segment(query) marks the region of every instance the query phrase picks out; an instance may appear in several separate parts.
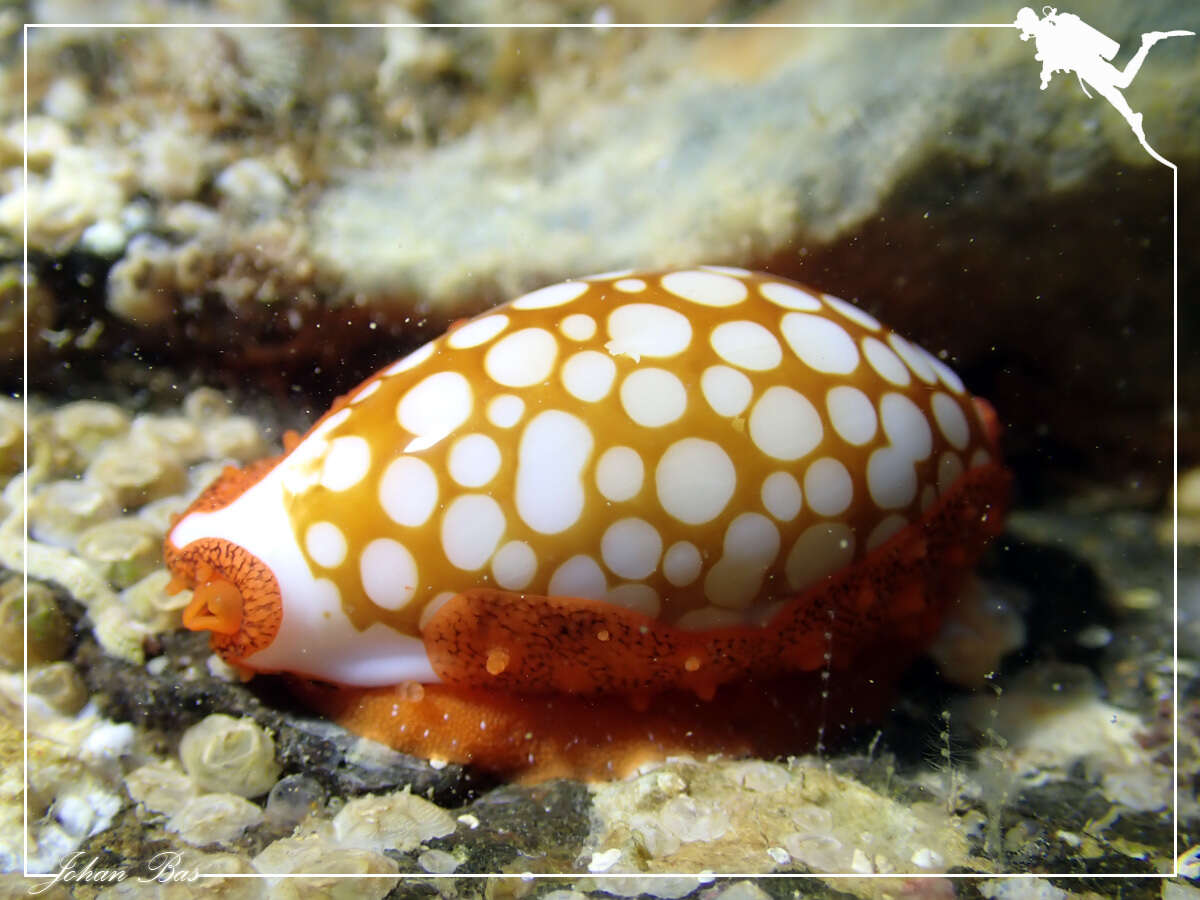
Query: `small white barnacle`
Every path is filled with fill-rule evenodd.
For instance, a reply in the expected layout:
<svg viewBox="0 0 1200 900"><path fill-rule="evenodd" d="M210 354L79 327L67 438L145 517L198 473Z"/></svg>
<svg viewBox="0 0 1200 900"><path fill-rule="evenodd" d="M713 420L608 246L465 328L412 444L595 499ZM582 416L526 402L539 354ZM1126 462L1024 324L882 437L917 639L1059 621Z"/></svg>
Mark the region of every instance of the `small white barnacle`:
<svg viewBox="0 0 1200 900"><path fill-rule="evenodd" d="M253 719L232 717L224 714L212 714L188 729L180 741L179 756L186 772L205 790L222 791L244 797L255 797L267 793L278 779L281 768L275 757L275 744L270 735Z"/></svg>

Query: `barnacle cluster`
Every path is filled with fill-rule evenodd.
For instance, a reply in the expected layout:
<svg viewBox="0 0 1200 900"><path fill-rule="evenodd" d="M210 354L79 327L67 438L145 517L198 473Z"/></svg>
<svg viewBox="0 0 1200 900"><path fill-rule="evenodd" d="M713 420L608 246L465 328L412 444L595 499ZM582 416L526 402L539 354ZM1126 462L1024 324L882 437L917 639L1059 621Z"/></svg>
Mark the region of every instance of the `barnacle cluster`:
<svg viewBox="0 0 1200 900"><path fill-rule="evenodd" d="M268 817L262 806L247 799L267 793L277 781L280 771L272 738L252 719L213 714L186 730L181 740L178 755L183 769L174 761L146 763L125 775L125 785L131 797L149 814L166 817L165 827L186 842L200 846L216 843L227 844L235 841L247 830L261 825Z"/></svg>
<svg viewBox="0 0 1200 900"><path fill-rule="evenodd" d="M23 700L20 674L0 671L0 740L0 871L21 870L23 860L30 872L56 871L62 859L91 837L111 827L121 809L120 762L135 750L136 735L132 725L105 720L87 700L86 689L71 663L60 661L31 666L27 692L28 734L23 734L11 714ZM23 752L28 752L28 794L24 782Z"/></svg>
<svg viewBox="0 0 1200 900"><path fill-rule="evenodd" d="M931 803L900 804L857 781L837 774L818 760L793 759L787 765L757 760L719 762L705 766L678 760L630 780L596 787L593 795L595 820L588 842L590 872L607 875L628 874L630 887L648 882L638 876L653 872L750 871L767 872L799 863L814 873L853 873L867 875L920 871L935 874L970 860L964 829L944 807Z"/></svg>
<svg viewBox="0 0 1200 900"><path fill-rule="evenodd" d="M254 720L214 713L187 730L181 740L177 760L151 760L124 775L125 788L145 817L161 817L168 831L194 846L235 845L246 832L261 829L282 837L267 845L251 862L253 871L268 875L333 872L382 876L354 882L356 892L347 896L384 896L393 885L398 866L384 851L411 853L427 871L452 872L459 862L451 854L425 846L428 841L454 833L458 823L448 811L405 790L329 803L319 781L302 772L280 779L273 738Z"/></svg>
<svg viewBox="0 0 1200 900"><path fill-rule="evenodd" d="M347 802L331 820L309 816L292 834L268 845L252 861L258 872L276 875L309 872L334 872L381 877L355 879L353 896L384 897L396 882L397 864L384 851L413 853L426 871L451 872L457 865L457 861L449 852L425 847L425 842L455 833L457 822L448 811L405 790L388 794L363 796ZM304 883L314 885L318 883L307 879ZM327 889L334 890L332 882Z"/></svg>
<svg viewBox="0 0 1200 900"><path fill-rule="evenodd" d="M458 825L449 812L406 791L361 797L348 802L330 819L321 787L307 775L294 775L277 782L267 797L266 808L228 791L237 778L209 793L201 780L213 776L213 770L194 760L194 746L180 748L186 773L174 762L150 762L125 775L125 787L146 816L163 816L166 829L190 845L205 846L210 844L235 845L245 831L261 827L284 836L266 845L242 870L270 876L330 872L379 878L355 878L352 892L339 893L338 883L305 878L306 896L384 897L395 885L399 866L386 852L411 853L425 871L447 873L455 870L459 860L448 852L425 846L427 841L453 833ZM190 730L186 743L209 746L232 733L247 734L259 728L252 721L213 715ZM292 880L271 878L255 883L268 888L270 896L287 896Z"/></svg>
<svg viewBox="0 0 1200 900"><path fill-rule="evenodd" d="M18 473L23 432L20 403L0 398L0 473L11 475L3 494L4 521L0 526L0 564L15 572L24 564L21 506L23 488L28 488L29 577L56 584L86 606L97 638L108 653L139 661L145 637L177 628L188 594L166 595L168 577L161 567L161 542L172 520L227 465L261 457L267 448L259 427L251 418L233 414L224 395L202 387L186 397L180 413L132 415L116 404L88 400L47 408L30 407L30 468ZM30 583L30 630L33 661L59 659L65 645L65 622L47 585ZM19 580L0 584L0 633L20 634L22 601ZM19 665L19 656L0 652L0 664ZM2 642L5 647L21 647L18 639Z"/></svg>
<svg viewBox="0 0 1200 900"><path fill-rule="evenodd" d="M32 781L34 809L47 820L35 835L32 861L50 870L96 831L110 826L120 811L122 789L135 803L133 815L158 820L182 845L237 847L248 833L295 834L269 845L254 861L235 859L237 871L276 874L337 871L379 876L354 882L355 896L385 896L394 885L398 866L384 851L424 853L428 871L453 871L457 861L423 842L453 832L457 824L446 810L404 792L329 804L322 784L305 773L282 778L273 737L254 720L215 713L184 732L176 756L166 758L131 725L112 723L99 715L80 673L69 660L75 640L68 598L82 604L97 639L107 652L140 663L146 637L176 629L191 592L167 595L168 574L161 566L161 540L172 519L228 465L260 458L267 450L259 427L252 419L232 414L228 400L217 391L201 388L188 395L178 412L133 414L114 404L86 400L52 408L31 404L29 469L20 471L24 433L21 404L0 398L0 475L8 478L0 497L0 564L12 573L0 579L0 669L0 693L15 706L19 701L22 633L28 631L32 749L39 771ZM19 779L9 805L6 785L0 785L0 817L20 813ZM11 868L19 849L0 842L0 863ZM221 871L222 856L204 855L205 871ZM27 513L30 537L24 556L22 515ZM280 896L294 884L283 878L271 891ZM27 595L19 568L27 557L29 581ZM20 750L19 732L7 743Z"/></svg>

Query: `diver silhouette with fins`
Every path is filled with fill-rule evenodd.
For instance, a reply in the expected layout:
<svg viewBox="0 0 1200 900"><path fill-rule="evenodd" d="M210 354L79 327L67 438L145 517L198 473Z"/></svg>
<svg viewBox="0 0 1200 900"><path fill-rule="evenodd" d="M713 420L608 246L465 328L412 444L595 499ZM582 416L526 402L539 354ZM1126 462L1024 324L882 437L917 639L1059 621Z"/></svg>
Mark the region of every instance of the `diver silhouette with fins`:
<svg viewBox="0 0 1200 900"><path fill-rule="evenodd" d="M1118 43L1071 13L1059 13L1055 7L1043 6L1041 19L1030 6L1019 9L1013 25L1021 30L1020 40L1026 41L1033 36L1037 50L1034 58L1042 62L1041 89L1045 91L1054 73L1074 71L1085 94L1090 98L1089 86L1108 101L1127 121L1140 143L1152 156L1165 164L1171 165L1148 144L1142 124L1142 114L1133 112L1121 91L1129 86L1145 61L1151 46L1166 38L1177 36L1193 36L1194 32L1185 30L1155 31L1143 33L1140 48L1121 71L1110 63L1121 47Z"/></svg>

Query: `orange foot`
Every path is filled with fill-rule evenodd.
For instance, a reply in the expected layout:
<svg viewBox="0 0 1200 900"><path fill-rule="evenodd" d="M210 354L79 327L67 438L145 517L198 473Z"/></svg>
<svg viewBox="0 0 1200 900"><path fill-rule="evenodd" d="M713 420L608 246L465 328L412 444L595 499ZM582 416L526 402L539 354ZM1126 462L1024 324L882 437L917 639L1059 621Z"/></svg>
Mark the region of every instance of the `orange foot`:
<svg viewBox="0 0 1200 900"><path fill-rule="evenodd" d="M836 676L828 698L820 697L821 672L800 673L764 681L745 681L722 686L709 701L678 690L647 698L505 693L440 684L358 689L294 680L291 686L304 702L349 730L415 756L470 765L527 784L562 777L593 781L627 777L643 765L675 755L781 756L814 750L823 724L825 741L833 743L847 721L876 721L887 709L896 675L911 659L880 654L887 666Z"/></svg>

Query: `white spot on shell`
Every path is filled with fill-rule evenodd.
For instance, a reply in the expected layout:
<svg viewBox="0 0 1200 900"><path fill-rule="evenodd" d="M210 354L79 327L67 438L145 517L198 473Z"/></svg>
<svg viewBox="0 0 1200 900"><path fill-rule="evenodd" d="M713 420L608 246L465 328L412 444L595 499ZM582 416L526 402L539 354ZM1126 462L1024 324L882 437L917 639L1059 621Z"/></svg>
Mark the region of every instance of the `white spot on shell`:
<svg viewBox="0 0 1200 900"><path fill-rule="evenodd" d="M380 482L379 491L380 502L387 515L398 524L415 527L424 524L433 512L438 496L438 481L434 471L424 460L410 456L401 456L391 463L384 472Z"/></svg>
<svg viewBox="0 0 1200 900"><path fill-rule="evenodd" d="M642 614L650 618L657 618L661 609L661 605L657 591L648 585L639 583L626 583L618 586L609 591L605 599L610 603Z"/></svg>
<svg viewBox="0 0 1200 900"><path fill-rule="evenodd" d="M343 436L334 439L331 443L323 464L320 482L327 489L337 492L347 490L360 482L366 475L370 465L370 446L366 440L357 436Z"/></svg>
<svg viewBox="0 0 1200 900"><path fill-rule="evenodd" d="M926 384L933 384L936 380L936 375L923 354L918 352L918 349L896 333L889 333L888 341L892 348L903 360L918 378Z"/></svg>
<svg viewBox="0 0 1200 900"><path fill-rule="evenodd" d="M590 315L576 313L567 316L560 322L559 328L563 335L571 340L583 342L590 339L595 335L597 328L596 322Z"/></svg>
<svg viewBox="0 0 1200 900"><path fill-rule="evenodd" d="M705 595L712 604L726 608L742 609L751 604L761 589L764 576L778 554L780 546L780 537L776 526L766 517L756 513L745 513L736 517L725 532L722 556L707 574L704 585Z"/></svg>
<svg viewBox="0 0 1200 900"><path fill-rule="evenodd" d="M397 417L400 425L416 436L405 449L406 453L433 446L466 420L471 411L473 400L470 384L464 376L456 372L441 372L429 376L410 389L397 406Z"/></svg>
<svg viewBox="0 0 1200 900"><path fill-rule="evenodd" d="M519 444L515 496L516 508L523 521L532 529L544 534L556 534L574 525L583 511L586 496L580 474L592 451L593 441L591 430L576 416L557 410L547 410L534 417L525 428Z"/></svg>
<svg viewBox="0 0 1200 900"><path fill-rule="evenodd" d="M449 472L456 482L465 487L480 487L491 481L498 471L501 463L501 456L499 448L493 439L484 434L474 433L460 438L451 448L448 461Z"/></svg>
<svg viewBox="0 0 1200 900"><path fill-rule="evenodd" d="M337 526L330 522L323 521L311 524L305 533L305 546L308 553L317 564L327 568L334 568L342 564L347 554L348 546L345 536Z"/></svg>
<svg viewBox="0 0 1200 900"><path fill-rule="evenodd" d="M328 438L329 433L339 426L349 418L351 412L348 408L344 408L333 414L330 415L318 424L304 441L305 445L311 441L322 441Z"/></svg>
<svg viewBox="0 0 1200 900"><path fill-rule="evenodd" d="M480 494L466 494L458 497L450 504L442 518L441 531L441 541L448 561L457 568L469 571L476 571L482 568L491 557L506 528L505 516L498 503L491 497Z"/></svg>
<svg viewBox="0 0 1200 900"><path fill-rule="evenodd" d="M455 349L464 349L481 345L491 340L506 328L509 322L508 316L501 314L493 314L473 321L467 322L450 332L446 340L447 345Z"/></svg>
<svg viewBox="0 0 1200 900"><path fill-rule="evenodd" d="M560 597L578 597L590 599L601 599L607 594L607 582L604 574L598 563L590 555L580 554L568 559L557 568L551 577L548 588L549 596Z"/></svg>
<svg viewBox="0 0 1200 900"><path fill-rule="evenodd" d="M642 579L656 570L662 550L662 539L656 528L644 519L631 517L619 520L607 528L601 539L601 556L608 568L618 576L628 579Z"/></svg>
<svg viewBox="0 0 1200 900"><path fill-rule="evenodd" d="M639 454L628 446L616 446L605 451L600 457L596 466L595 477L597 489L607 499L616 503L631 499L640 492L644 479L644 464Z"/></svg>
<svg viewBox="0 0 1200 900"><path fill-rule="evenodd" d="M353 405L360 403L368 398L381 388L382 384L382 379L376 377L359 390L349 401Z"/></svg>
<svg viewBox="0 0 1200 900"><path fill-rule="evenodd" d="M941 392L935 392L932 398L931 403L934 418L938 425L939 429L945 437L956 449L961 450L965 449L969 440L969 427L966 416L957 401L949 395Z"/></svg>
<svg viewBox="0 0 1200 900"><path fill-rule="evenodd" d="M596 402L604 398L610 392L616 373L616 366L611 357L594 350L585 350L574 354L562 365L561 376L564 387L573 397L586 402Z"/></svg>
<svg viewBox="0 0 1200 900"><path fill-rule="evenodd" d="M616 307L608 317L607 326L610 339L604 347L612 355L626 355L638 362L642 356L658 358L674 356L682 352L689 346L692 336L692 327L687 317L676 311L660 305L643 303L631 303Z"/></svg>
<svg viewBox="0 0 1200 900"><path fill-rule="evenodd" d="M707 368L701 376L701 390L708 403L718 415L729 417L740 415L749 404L753 393L753 387L750 380L745 374L727 366L718 365Z"/></svg>
<svg viewBox="0 0 1200 900"><path fill-rule="evenodd" d="M490 348L484 359L484 368L493 381L507 387L527 387L545 381L552 372L557 353L557 342L551 333L541 328L525 328L507 335Z"/></svg>
<svg viewBox="0 0 1200 900"><path fill-rule="evenodd" d="M501 394L493 398L488 405L487 412L488 420L494 425L501 428L510 428L519 422L524 413L525 403L523 399L511 394Z"/></svg>
<svg viewBox="0 0 1200 900"><path fill-rule="evenodd" d="M781 521L791 521L799 514L803 503L803 495L796 478L788 472L776 471L766 477L761 488L761 499L763 504L772 515Z"/></svg>
<svg viewBox="0 0 1200 900"><path fill-rule="evenodd" d="M824 300L828 305L849 320L869 330L876 331L880 329L881 325L878 320L855 305L832 295L824 294Z"/></svg>
<svg viewBox="0 0 1200 900"><path fill-rule="evenodd" d="M821 310L823 306L815 296L795 286L778 282L763 282L758 288L762 296L776 305L786 309L813 312Z"/></svg>
<svg viewBox="0 0 1200 900"><path fill-rule="evenodd" d="M893 392L884 395L880 402L880 417L884 431L892 445L900 449L914 460L920 460L928 457L932 449L932 433L925 415L917 405L905 395Z"/></svg>
<svg viewBox="0 0 1200 900"><path fill-rule="evenodd" d="M939 359L930 353L927 358L930 365L934 370L943 384L953 392L957 394L963 394L965 391L965 387L960 377L948 366Z"/></svg>
<svg viewBox="0 0 1200 900"><path fill-rule="evenodd" d="M848 565L853 560L855 543L854 534L848 526L841 522L817 523L808 528L797 538L788 554L785 566L786 576L791 589L801 590Z"/></svg>
<svg viewBox="0 0 1200 900"><path fill-rule="evenodd" d="M624 379L619 392L622 405L631 419L641 426L650 428L663 426L675 421L683 415L687 404L686 389L678 377L665 369L649 367L637 369Z"/></svg>
<svg viewBox="0 0 1200 900"><path fill-rule="evenodd" d="M698 525L712 520L725 508L732 496L736 483L736 473L732 462L724 450L717 443L697 438L685 438L672 444L663 455L656 468L656 487L659 500L666 512L686 524Z"/></svg>
<svg viewBox="0 0 1200 900"><path fill-rule="evenodd" d="M898 514L890 514L880 521L878 525L872 530L867 539L866 548L868 552L877 548L903 530L908 524L907 518Z"/></svg>
<svg viewBox="0 0 1200 900"><path fill-rule="evenodd" d="M747 297L747 289L742 281L726 275L702 271L689 270L673 272L663 276L661 280L662 287L671 294L702 305L717 307L728 307L741 302Z"/></svg>
<svg viewBox="0 0 1200 900"><path fill-rule="evenodd" d="M618 290L628 293L636 293L646 290L646 282L638 278L627 278L619 280L614 283L614 287Z"/></svg>
<svg viewBox="0 0 1200 900"><path fill-rule="evenodd" d="M723 323L715 327L710 336L710 342L715 352L726 362L734 366L754 371L766 371L777 367L782 360L782 350L777 339L768 329L755 322L743 320L736 320Z"/></svg>
<svg viewBox="0 0 1200 900"><path fill-rule="evenodd" d="M537 565L536 554L528 543L521 541L511 541L501 546L492 559L492 573L497 585L507 590L521 590L527 587L536 573Z"/></svg>
<svg viewBox="0 0 1200 900"><path fill-rule="evenodd" d="M702 265L697 268L705 271L728 275L736 277L747 277L753 274L750 270L739 267L716 265Z"/></svg>
<svg viewBox="0 0 1200 900"><path fill-rule="evenodd" d="M838 460L831 457L823 457L813 462L806 471L804 482L804 492L810 508L820 515L829 517L838 515L848 508L853 498L853 485L850 475L845 466Z"/></svg>
<svg viewBox="0 0 1200 900"><path fill-rule="evenodd" d="M984 448L978 448L972 455L970 459L970 467L974 468L988 464L992 458L990 454Z"/></svg>
<svg viewBox="0 0 1200 900"><path fill-rule="evenodd" d="M684 587L694 582L699 575L702 565L702 557L697 547L692 543L685 541L680 541L671 545L667 550L662 561L662 571L667 580L676 587Z"/></svg>
<svg viewBox="0 0 1200 900"><path fill-rule="evenodd" d="M542 309L560 306L575 300L588 289L588 284L577 281L567 281L545 287L519 297L510 304L512 308L522 310Z"/></svg>
<svg viewBox="0 0 1200 900"><path fill-rule="evenodd" d="M850 374L858 367L859 355L853 340L842 326L830 319L815 315L794 312L785 314L781 321L781 330L786 341L798 358L811 368L822 373L835 374Z"/></svg>
<svg viewBox="0 0 1200 900"><path fill-rule="evenodd" d="M846 442L856 446L862 446L871 441L877 431L877 420L875 408L868 397L859 389L846 385L841 385L830 389L826 395L826 405L831 423L836 433Z"/></svg>
<svg viewBox="0 0 1200 900"><path fill-rule="evenodd" d="M748 425L750 436L761 451L774 458L786 461L798 459L812 451L822 440L823 428L817 411L804 395L788 387L772 386L762 394L751 410Z"/></svg>
<svg viewBox="0 0 1200 900"><path fill-rule="evenodd" d="M425 604L418 621L418 627L421 631L425 629L435 614L448 602L457 596L456 592L450 591L445 591L437 594L429 601Z"/></svg>
<svg viewBox="0 0 1200 900"><path fill-rule="evenodd" d="M286 458L280 467L284 489L293 494L301 494L318 482L320 475L320 467L329 446L328 442L315 431L305 438ZM348 414L350 409L343 410Z"/></svg>
<svg viewBox="0 0 1200 900"><path fill-rule="evenodd" d="M436 349L435 342L429 342L386 368L379 374L385 378L416 367L431 357Z"/></svg>
<svg viewBox="0 0 1200 900"><path fill-rule="evenodd" d="M399 610L411 600L416 590L418 573L416 562L413 556L405 546L392 539L382 538L370 542L361 553L359 560L360 575L364 591L374 604L387 610Z"/></svg>
<svg viewBox="0 0 1200 900"><path fill-rule="evenodd" d="M880 377L897 386L904 387L910 384L911 380L910 373L898 356L894 353L883 343L872 337L863 338L862 346L864 355L871 366Z"/></svg>
<svg viewBox="0 0 1200 900"><path fill-rule="evenodd" d="M877 505L884 509L906 507L915 497L917 489L916 475L911 456L894 446L875 450L868 459L867 474L867 481L869 493Z"/></svg>

